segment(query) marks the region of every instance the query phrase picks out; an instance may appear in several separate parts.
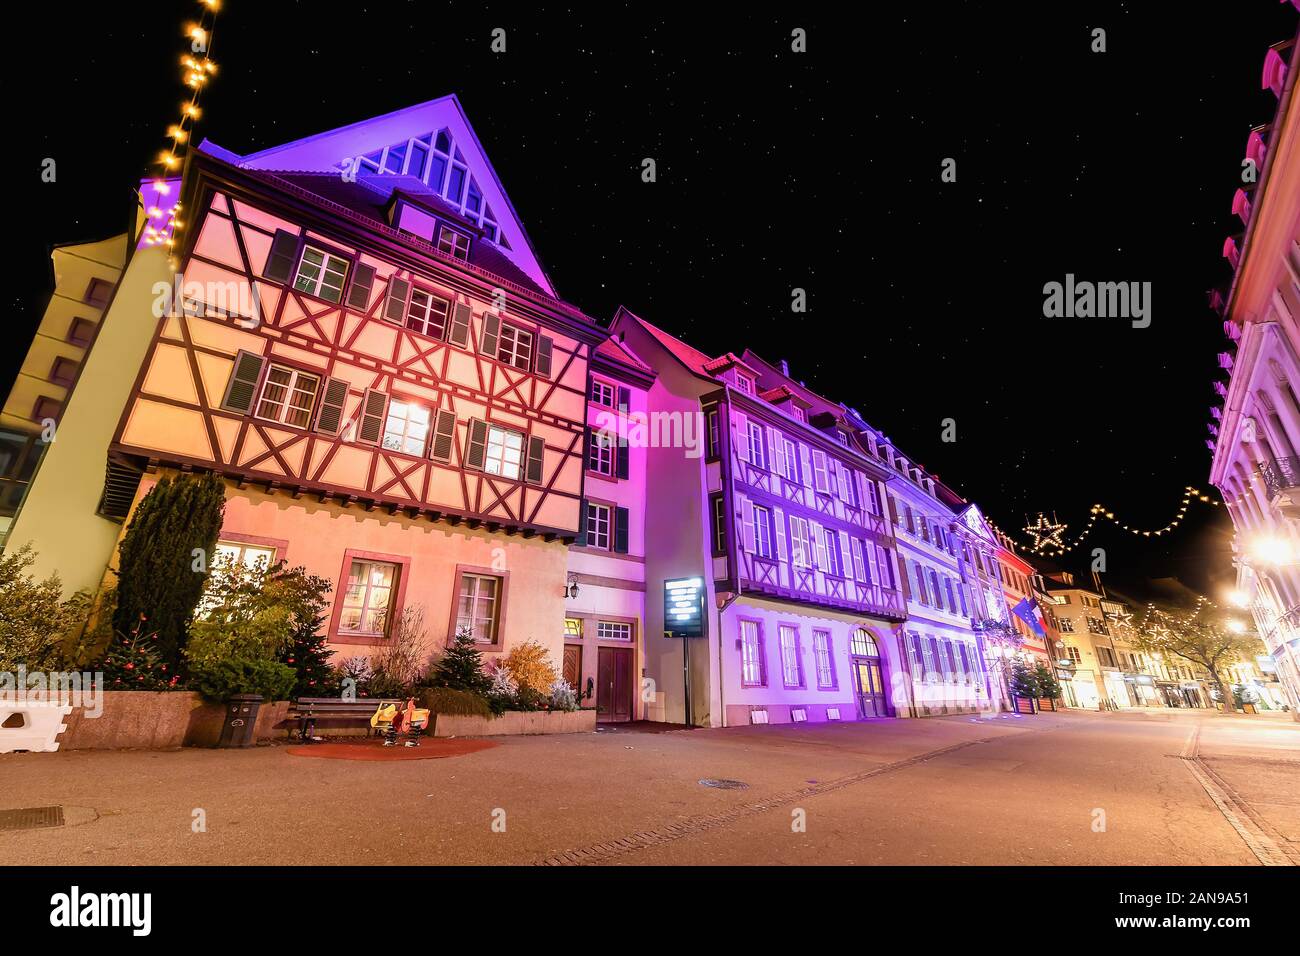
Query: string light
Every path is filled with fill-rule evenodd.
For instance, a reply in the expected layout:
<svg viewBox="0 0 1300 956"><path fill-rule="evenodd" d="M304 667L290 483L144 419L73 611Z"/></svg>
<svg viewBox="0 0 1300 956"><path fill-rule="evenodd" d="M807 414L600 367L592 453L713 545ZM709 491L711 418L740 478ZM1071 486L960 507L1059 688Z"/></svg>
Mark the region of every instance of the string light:
<svg viewBox="0 0 1300 956"><path fill-rule="evenodd" d="M1145 529L1127 524L1117 517L1114 511L1101 504L1094 504L1089 511L1089 517L1077 536L1067 543L1060 540L1052 540L1052 536L1044 533L1053 528L1063 529L1067 526L1047 522L1043 515L1039 515L1038 524L1027 526L1024 530L1035 537L1034 544L1021 544L1025 549L1034 554L1051 557L1061 556L1077 548L1090 533L1098 521L1107 520L1133 535L1147 538L1164 536L1170 533L1181 524L1189 508L1194 501L1218 507L1220 503L1193 486L1185 486L1178 510L1174 517L1162 527ZM1015 541L1013 536L999 528L993 521L989 519L989 524L1002 534Z"/></svg>
<svg viewBox="0 0 1300 956"><path fill-rule="evenodd" d="M163 203L156 201L157 197L167 196L172 189L166 180L181 166L184 145L191 139L193 127L201 115L198 103L200 94L216 71L216 65L210 57L216 14L220 5L218 0L199 0L200 12L198 21L185 25L184 34L190 41L190 52L181 56L182 81L187 90L187 98L180 104L180 120L166 129L171 146L160 153L156 162L159 174L150 185L155 200L147 210L148 221L144 231L144 245L174 248L181 222L178 216L182 205L178 201L165 208Z"/></svg>

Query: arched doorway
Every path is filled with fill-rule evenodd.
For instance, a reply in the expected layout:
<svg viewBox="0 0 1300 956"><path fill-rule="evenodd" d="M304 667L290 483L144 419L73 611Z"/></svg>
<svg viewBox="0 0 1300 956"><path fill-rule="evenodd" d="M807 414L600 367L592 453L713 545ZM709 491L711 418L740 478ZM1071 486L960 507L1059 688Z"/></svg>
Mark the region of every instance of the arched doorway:
<svg viewBox="0 0 1300 956"><path fill-rule="evenodd" d="M850 665L859 718L891 717L887 704L884 666L875 637L864 627L857 627L850 634Z"/></svg>

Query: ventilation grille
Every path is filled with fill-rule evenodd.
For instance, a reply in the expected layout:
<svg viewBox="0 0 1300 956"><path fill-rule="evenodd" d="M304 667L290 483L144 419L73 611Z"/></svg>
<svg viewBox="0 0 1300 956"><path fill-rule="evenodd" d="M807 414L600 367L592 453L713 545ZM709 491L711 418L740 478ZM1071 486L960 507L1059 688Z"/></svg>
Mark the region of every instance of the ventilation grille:
<svg viewBox="0 0 1300 956"><path fill-rule="evenodd" d="M128 515L141 479L142 471L117 461L110 460L107 465L104 487L98 509L98 514L119 522L124 521Z"/></svg>

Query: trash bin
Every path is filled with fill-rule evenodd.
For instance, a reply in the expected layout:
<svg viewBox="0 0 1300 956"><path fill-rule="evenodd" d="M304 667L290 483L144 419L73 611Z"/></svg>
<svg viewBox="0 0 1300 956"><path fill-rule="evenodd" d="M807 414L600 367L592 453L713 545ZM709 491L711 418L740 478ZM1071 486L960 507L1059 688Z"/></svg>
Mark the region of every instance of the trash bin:
<svg viewBox="0 0 1300 956"><path fill-rule="evenodd" d="M218 745L221 749L253 746L255 742L254 734L258 712L263 698L259 695L247 694L240 694L231 696L226 705L226 713Z"/></svg>

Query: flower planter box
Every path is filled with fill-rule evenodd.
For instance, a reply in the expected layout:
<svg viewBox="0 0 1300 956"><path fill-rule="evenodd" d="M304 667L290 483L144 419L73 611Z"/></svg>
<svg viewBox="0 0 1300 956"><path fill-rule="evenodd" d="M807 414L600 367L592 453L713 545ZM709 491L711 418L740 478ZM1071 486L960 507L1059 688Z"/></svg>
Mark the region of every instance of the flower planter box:
<svg viewBox="0 0 1300 956"><path fill-rule="evenodd" d="M596 710L590 709L568 712L525 712L509 711L493 719L466 715L433 715L432 736L440 737L556 734L594 732L596 724Z"/></svg>

